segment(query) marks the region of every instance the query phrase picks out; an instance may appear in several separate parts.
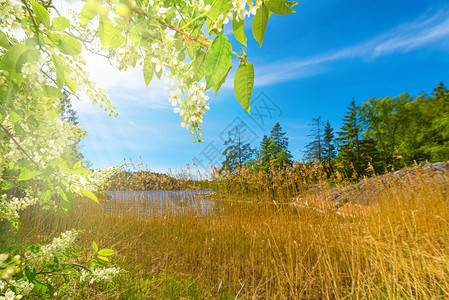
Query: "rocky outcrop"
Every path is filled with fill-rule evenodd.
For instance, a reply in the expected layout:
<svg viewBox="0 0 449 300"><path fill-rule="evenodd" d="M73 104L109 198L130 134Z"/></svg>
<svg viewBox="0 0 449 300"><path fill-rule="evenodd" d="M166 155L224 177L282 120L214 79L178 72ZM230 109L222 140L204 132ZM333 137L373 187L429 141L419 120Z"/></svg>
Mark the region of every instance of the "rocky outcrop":
<svg viewBox="0 0 449 300"><path fill-rule="evenodd" d="M443 193L448 193L449 185L449 162L439 162L426 164L400 170L386 174L369 178L366 178L358 183L339 188L332 188L322 192L327 200L333 202L337 208L348 202L355 204L368 205L376 202L380 193L384 193L393 188L404 187L409 188L411 193L422 184L425 184L427 188L431 189L433 185L437 184L441 188Z"/></svg>

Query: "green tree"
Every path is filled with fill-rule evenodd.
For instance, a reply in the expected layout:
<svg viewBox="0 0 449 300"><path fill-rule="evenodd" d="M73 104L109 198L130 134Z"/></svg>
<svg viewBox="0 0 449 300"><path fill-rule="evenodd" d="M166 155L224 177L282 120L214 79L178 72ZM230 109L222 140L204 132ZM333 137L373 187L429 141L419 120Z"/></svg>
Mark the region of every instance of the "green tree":
<svg viewBox="0 0 449 300"><path fill-rule="evenodd" d="M260 144L258 155L260 163L260 168L264 170L267 170L270 166L275 154L275 149L274 144L272 138L270 138L266 135L264 135Z"/></svg>
<svg viewBox="0 0 449 300"><path fill-rule="evenodd" d="M404 93L398 97L391 98L387 97L381 99L371 98L360 106L360 116L362 129L364 137L368 144L374 144L370 146L378 152L378 158L372 162L377 172L381 172L392 167L396 168L403 167L403 162L398 158L400 145L406 135L404 130L408 130L404 123L410 124L411 120L407 120L407 114L405 108L406 103L411 101L410 95ZM407 155L405 152L400 154Z"/></svg>
<svg viewBox="0 0 449 300"><path fill-rule="evenodd" d="M449 91L441 81L439 86L434 89L432 97L428 97L421 107L422 114L429 120L429 128L423 134L427 136L426 143L421 148L430 161L445 161L449 160Z"/></svg>
<svg viewBox="0 0 449 300"><path fill-rule="evenodd" d="M259 157L261 164L261 169L267 170L271 165L278 169L281 169L292 165L292 156L288 148L288 139L285 132L283 132L281 127L279 123L277 122L271 131L269 136L264 135L260 145Z"/></svg>
<svg viewBox="0 0 449 300"><path fill-rule="evenodd" d="M339 153L337 157L338 162L343 165L344 172L350 176L363 175L365 172L366 164L362 161L361 146L361 138L360 125L358 117L358 108L355 103L354 98L348 107L348 111L343 120L343 125L338 133L339 137L336 139L339 143ZM355 170L356 174L353 174Z"/></svg>
<svg viewBox="0 0 449 300"><path fill-rule="evenodd" d="M322 122L321 117L316 118L312 118L312 122L310 131L308 137L313 140L307 144L305 148L305 157L307 161L312 162L314 161L319 163L323 163L323 146L324 141L323 132L323 126Z"/></svg>
<svg viewBox="0 0 449 300"><path fill-rule="evenodd" d="M447 90L441 82L431 96L422 94L412 98L406 92L397 97L377 99L372 98L361 106L360 113L364 142L370 140L372 144L370 148L375 152L370 156L374 157L377 150L378 158L372 162L377 170L402 167L406 164L421 163L427 161L443 161L447 159L449 152L447 114L448 116L448 95Z"/></svg>
<svg viewBox="0 0 449 300"><path fill-rule="evenodd" d="M247 165L254 159L255 150L251 148L250 144L246 142L248 139L248 135L246 132L245 127L241 124L239 124L234 127L228 132L228 139L225 143L226 149L222 152L225 157L219 172L239 170L243 166Z"/></svg>
<svg viewBox="0 0 449 300"><path fill-rule="evenodd" d="M325 126L324 129L323 144L322 151L322 158L324 163L328 166L329 170L329 172L332 172L334 164L334 160L336 156L336 152L334 132L332 127L331 126L329 121L327 121Z"/></svg>

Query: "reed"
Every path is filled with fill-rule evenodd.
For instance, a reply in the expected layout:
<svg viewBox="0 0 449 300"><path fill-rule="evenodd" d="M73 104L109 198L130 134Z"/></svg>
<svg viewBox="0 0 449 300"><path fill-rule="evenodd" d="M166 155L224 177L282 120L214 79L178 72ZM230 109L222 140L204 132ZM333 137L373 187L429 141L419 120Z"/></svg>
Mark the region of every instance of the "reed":
<svg viewBox="0 0 449 300"><path fill-rule="evenodd" d="M146 193L138 185L148 181L148 173L123 174L115 180L128 188L122 189L117 184L114 200L104 198L101 206L83 199L78 200L74 209L65 214L51 213L38 208L26 211L19 236L25 240L41 241L68 229L75 228L84 229L80 243L89 248L94 239L100 247L114 248L119 253L113 262L128 270L108 293L90 297L107 298L156 299L202 298L227 299L392 299L401 298L418 299L447 298L449 294L449 176L443 173L413 172L403 178L375 176L365 180L364 191L348 195L349 201L338 208L329 204L329 192L332 188L343 189L342 181L335 178L329 179L323 166L297 165L289 169L255 173L245 169L238 173L217 177L207 183L216 192L206 208L185 192L186 201L181 202L176 194L164 192ZM133 183L136 193L126 192ZM367 203L362 200L365 196L371 200ZM179 189L192 189L186 185Z"/></svg>

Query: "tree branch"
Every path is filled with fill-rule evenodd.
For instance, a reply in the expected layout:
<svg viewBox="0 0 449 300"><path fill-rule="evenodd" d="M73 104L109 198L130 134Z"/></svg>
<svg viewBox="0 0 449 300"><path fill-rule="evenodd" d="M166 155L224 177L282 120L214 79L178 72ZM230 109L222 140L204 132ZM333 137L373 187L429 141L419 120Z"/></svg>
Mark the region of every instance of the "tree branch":
<svg viewBox="0 0 449 300"><path fill-rule="evenodd" d="M9 131L7 128L5 128L0 122L0 129L2 129L13 141L16 145L26 156L38 169L40 167L38 163L36 163L26 151L20 145L15 138Z"/></svg>

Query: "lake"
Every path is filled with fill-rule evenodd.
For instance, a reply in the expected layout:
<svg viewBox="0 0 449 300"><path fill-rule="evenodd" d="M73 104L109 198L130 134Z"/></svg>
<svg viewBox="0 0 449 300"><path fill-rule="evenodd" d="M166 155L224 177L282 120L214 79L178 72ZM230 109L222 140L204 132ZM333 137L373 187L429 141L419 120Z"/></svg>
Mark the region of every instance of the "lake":
<svg viewBox="0 0 449 300"><path fill-rule="evenodd" d="M112 212L122 214L156 215L175 214L192 212L204 215L210 213L215 202L209 199L205 199L202 195L214 193L212 190L176 190L172 191L164 190L152 191L109 191L108 194L110 197L103 205L105 212Z"/></svg>

